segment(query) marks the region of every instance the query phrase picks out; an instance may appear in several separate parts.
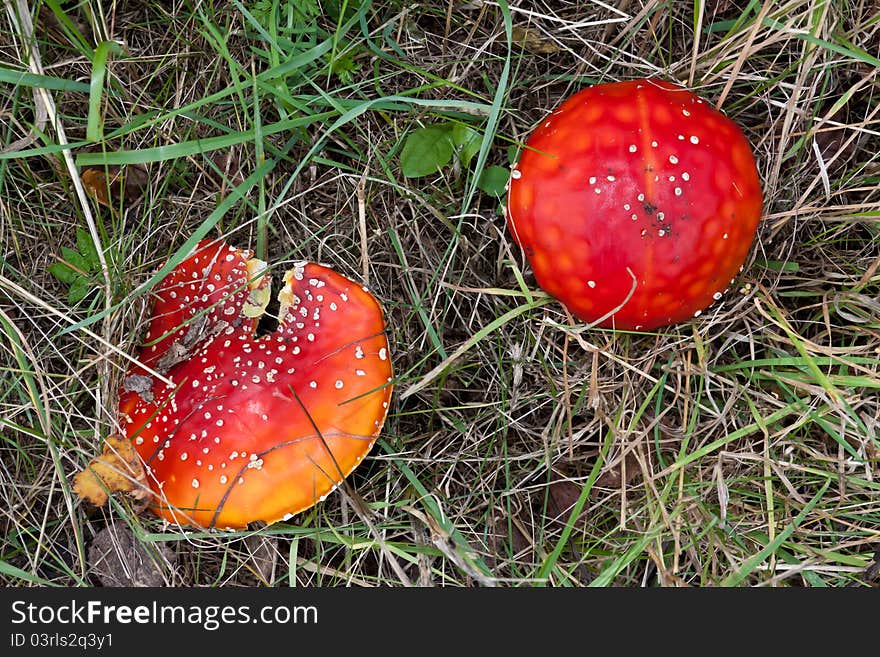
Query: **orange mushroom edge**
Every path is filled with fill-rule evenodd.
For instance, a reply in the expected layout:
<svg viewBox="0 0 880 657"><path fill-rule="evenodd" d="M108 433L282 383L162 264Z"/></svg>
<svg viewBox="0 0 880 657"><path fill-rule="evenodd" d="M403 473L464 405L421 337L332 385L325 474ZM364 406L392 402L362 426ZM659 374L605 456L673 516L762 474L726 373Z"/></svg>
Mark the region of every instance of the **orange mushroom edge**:
<svg viewBox="0 0 880 657"><path fill-rule="evenodd" d="M264 263L223 242L205 240L156 287L148 330L138 360L125 375L119 394L119 422L143 461L146 477L153 494L151 508L161 517L175 523L222 529L240 529L255 521L269 523L285 520L321 501L349 475L369 452L385 423L393 387L393 374L382 309L374 296L364 287L323 265L300 261L284 275L277 329L269 334L257 334L257 321L267 305L270 276Z"/></svg>
<svg viewBox="0 0 880 657"><path fill-rule="evenodd" d="M592 85L570 96L532 131L511 174L506 211L508 229L528 260L538 285L583 321L602 326L641 332L692 319L721 298L741 269L752 245L762 212L762 191L751 146L736 123L688 90L657 78Z"/></svg>

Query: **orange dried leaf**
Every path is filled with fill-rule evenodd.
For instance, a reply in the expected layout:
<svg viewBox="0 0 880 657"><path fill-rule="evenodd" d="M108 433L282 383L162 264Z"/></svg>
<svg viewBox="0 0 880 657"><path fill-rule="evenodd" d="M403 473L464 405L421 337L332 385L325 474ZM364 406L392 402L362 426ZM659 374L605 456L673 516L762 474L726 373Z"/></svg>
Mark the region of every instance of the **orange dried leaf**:
<svg viewBox="0 0 880 657"><path fill-rule="evenodd" d="M121 167L116 165L96 167L88 167L82 170L80 176L85 190L99 203L108 207L118 207L122 205L130 205L139 201L148 182L148 172L144 166L139 164Z"/></svg>
<svg viewBox="0 0 880 657"><path fill-rule="evenodd" d="M124 492L139 500L144 498L148 492L145 475L139 455L130 442L125 436L114 434L106 438L101 455L95 458L81 471L75 476L73 490L79 497L99 506L106 504L109 493Z"/></svg>

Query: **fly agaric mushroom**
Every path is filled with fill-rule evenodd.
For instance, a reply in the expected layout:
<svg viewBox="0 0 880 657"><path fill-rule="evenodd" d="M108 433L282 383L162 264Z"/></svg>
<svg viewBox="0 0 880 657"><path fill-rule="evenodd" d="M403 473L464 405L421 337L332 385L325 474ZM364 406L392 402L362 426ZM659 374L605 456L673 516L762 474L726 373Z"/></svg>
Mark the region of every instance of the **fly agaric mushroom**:
<svg viewBox="0 0 880 657"><path fill-rule="evenodd" d="M644 79L592 86L571 96L531 134L519 162L512 168L506 219L515 241L523 248L539 285L583 321L622 329L647 330L687 320L720 298L742 266L754 237L762 208L762 194L755 162L748 142L736 124L684 88L661 80Z"/></svg>
<svg viewBox="0 0 880 657"><path fill-rule="evenodd" d="M158 285L151 321L139 361L127 374L120 392L120 415L127 435L142 458L155 499L154 512L171 521L213 528L241 528L254 521L272 522L286 518L322 500L358 465L376 440L386 417L392 390L392 374L382 310L367 289L320 264L299 262L284 277L277 331L264 335L255 334L258 316L266 306L269 278L264 264L249 253L221 243L204 241ZM164 375L167 382L152 376L147 368Z"/></svg>

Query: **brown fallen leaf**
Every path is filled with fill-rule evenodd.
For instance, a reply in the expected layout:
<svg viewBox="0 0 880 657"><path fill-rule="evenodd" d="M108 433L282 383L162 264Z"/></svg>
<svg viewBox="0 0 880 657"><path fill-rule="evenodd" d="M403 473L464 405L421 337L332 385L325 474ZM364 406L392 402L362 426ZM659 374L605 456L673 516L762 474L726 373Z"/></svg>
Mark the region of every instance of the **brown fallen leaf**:
<svg viewBox="0 0 880 657"><path fill-rule="evenodd" d="M490 549L489 564L496 565L503 555L511 554L515 562L522 563L526 558L533 559L533 541L522 531L528 529L530 516L525 509L516 510L511 517L505 509L495 511L490 520L488 537Z"/></svg>
<svg viewBox="0 0 880 657"><path fill-rule="evenodd" d="M850 103L848 102L842 105L817 127L814 138L822 159L831 172L835 172L845 168L850 160L859 148L859 138L849 140L853 130L847 127L849 123Z"/></svg>
<svg viewBox="0 0 880 657"><path fill-rule="evenodd" d="M149 492L144 471L138 454L129 440L124 435L114 434L106 437L101 455L95 458L81 471L75 475L73 490L81 498L101 507L108 501L108 493L123 492L138 500L144 499Z"/></svg>
<svg viewBox="0 0 880 657"><path fill-rule="evenodd" d="M528 27L517 26L513 26L512 33L512 42L521 45L530 52L537 54L551 54L559 51L560 47L551 40L544 37L536 30Z"/></svg>
<svg viewBox="0 0 880 657"><path fill-rule="evenodd" d="M148 183L148 172L145 166L140 164L122 166L114 165L87 167L81 171L80 176L85 190L99 203L110 208L117 208L135 204L142 198L144 190Z"/></svg>
<svg viewBox="0 0 880 657"><path fill-rule="evenodd" d="M552 470L551 475L551 480L547 488L547 516L554 521L567 521L579 498L584 487L569 479L567 474ZM582 509L581 516L586 513Z"/></svg>

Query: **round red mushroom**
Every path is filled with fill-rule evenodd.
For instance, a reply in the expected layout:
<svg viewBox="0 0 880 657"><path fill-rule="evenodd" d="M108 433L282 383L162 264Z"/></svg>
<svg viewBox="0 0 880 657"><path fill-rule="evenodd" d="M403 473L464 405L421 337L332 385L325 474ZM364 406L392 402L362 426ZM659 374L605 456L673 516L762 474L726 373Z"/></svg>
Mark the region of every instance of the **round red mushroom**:
<svg viewBox="0 0 880 657"><path fill-rule="evenodd" d="M736 124L686 89L658 79L644 79L596 85L578 92L561 104L528 138L520 160L512 169L506 214L509 230L525 253L539 285L585 322L621 329L647 330L691 319L721 297L743 265L753 240L762 210L762 191L750 145Z"/></svg>
<svg viewBox="0 0 880 657"><path fill-rule="evenodd" d="M159 284L145 346L141 349L141 363L165 375L170 384L151 376L147 370L135 365L128 373L120 393L120 412L123 426L143 460L154 496L154 511L170 521L212 528L241 528L254 521L270 523L290 517L324 499L362 460L374 443L385 420L392 391L392 370L382 311L376 299L364 287L319 264L299 262L284 277L277 331L258 336L255 331L269 277L262 262L250 258L250 253L219 243L204 242Z"/></svg>

